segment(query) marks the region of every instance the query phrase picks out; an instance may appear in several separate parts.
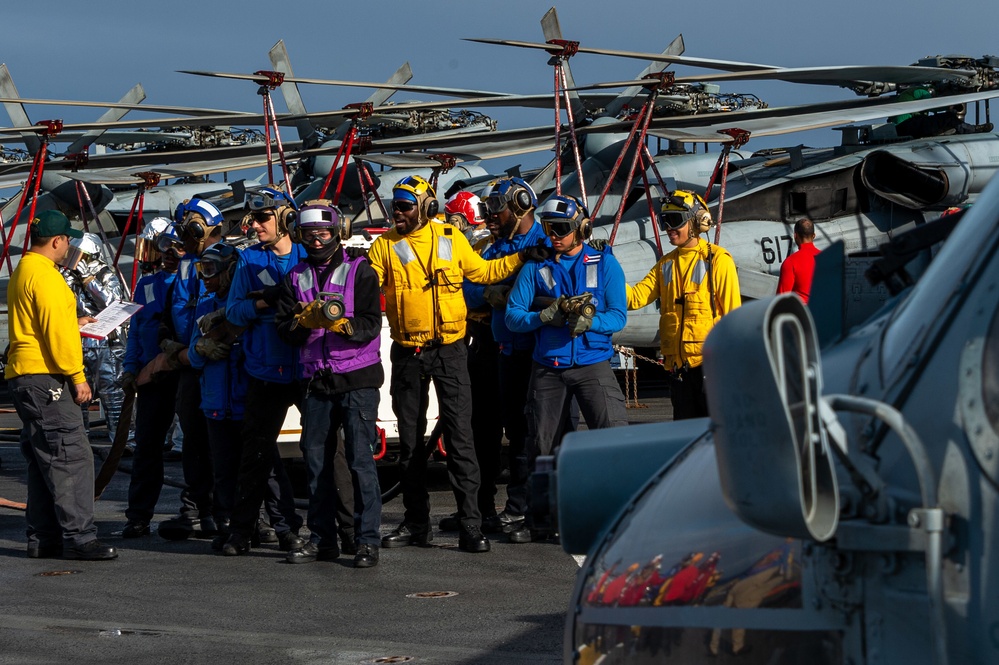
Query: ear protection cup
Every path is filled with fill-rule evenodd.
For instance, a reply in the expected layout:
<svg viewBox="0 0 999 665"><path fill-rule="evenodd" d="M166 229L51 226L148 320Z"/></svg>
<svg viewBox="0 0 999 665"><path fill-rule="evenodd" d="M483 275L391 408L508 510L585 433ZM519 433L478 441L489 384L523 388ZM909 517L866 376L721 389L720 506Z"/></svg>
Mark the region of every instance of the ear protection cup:
<svg viewBox="0 0 999 665"><path fill-rule="evenodd" d="M290 206L280 206L275 212L277 224L277 230L279 234L290 234L290 228L294 225L297 218L297 211Z"/></svg>
<svg viewBox="0 0 999 665"><path fill-rule="evenodd" d="M695 213L692 221L691 222L691 228L694 233L698 235L707 232L712 224L712 218L710 212L703 208L699 208Z"/></svg>
<svg viewBox="0 0 999 665"><path fill-rule="evenodd" d="M340 219L341 225L340 232L340 236L341 240L346 240L350 238L352 234L352 220L345 215L341 215Z"/></svg>
<svg viewBox="0 0 999 665"><path fill-rule="evenodd" d="M578 231L583 241L589 240L592 234L592 224L591 220L587 216L580 222L579 226Z"/></svg>
<svg viewBox="0 0 999 665"><path fill-rule="evenodd" d="M529 192L525 188L519 187L509 205L517 210L512 210L517 217L521 217L529 211L532 207L532 198Z"/></svg>
<svg viewBox="0 0 999 665"><path fill-rule="evenodd" d="M425 206L424 215L429 220L435 218L439 211L439 201L435 198L430 198L428 194Z"/></svg>

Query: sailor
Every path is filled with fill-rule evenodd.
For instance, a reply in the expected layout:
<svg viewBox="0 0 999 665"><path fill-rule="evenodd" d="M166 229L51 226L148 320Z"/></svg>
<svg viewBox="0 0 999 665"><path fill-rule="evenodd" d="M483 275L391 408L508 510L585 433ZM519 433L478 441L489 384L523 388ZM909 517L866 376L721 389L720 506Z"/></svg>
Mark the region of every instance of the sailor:
<svg viewBox="0 0 999 665"><path fill-rule="evenodd" d="M742 304L734 260L728 250L699 238L713 223L705 201L693 192L677 190L662 203L659 222L675 249L664 255L641 282L628 289L628 310L638 309L658 301L660 310L660 346L664 366L669 374L670 396L674 420L708 416L702 365L702 345L708 334L720 318Z"/></svg>
<svg viewBox="0 0 999 665"><path fill-rule="evenodd" d="M221 242L208 247L202 254L196 266L208 297L200 301L195 312L196 323L186 357L187 363L200 372L201 408L205 418L213 465L214 492L218 508L217 517L220 534L212 541L213 549L221 550L227 536L229 522L235 501L236 481L242 446L241 442L247 384L242 347L239 337L242 331L225 320L225 309L238 257L238 251L234 246Z"/></svg>
<svg viewBox="0 0 999 665"><path fill-rule="evenodd" d="M963 103L939 109L931 113L926 111L902 114L888 118L888 122L895 125L897 135L915 138L922 138L943 135L983 133L992 132L993 124L988 122L976 125L965 122L966 107ZM917 85L899 92L896 98L898 103L930 98L934 95L934 90L927 86Z"/></svg>
<svg viewBox="0 0 999 665"><path fill-rule="evenodd" d="M277 530L281 549L290 552L306 544L297 536L302 520L295 512L291 486L277 448L277 440L289 408L302 402L297 378L297 351L279 338L275 318L281 280L306 256L303 246L293 243L289 233L289 226L297 216L297 205L291 197L273 187L265 187L247 194L245 223L260 241L241 253L229 293L225 317L233 325L244 328L243 349L249 377L236 496L230 524L230 535L222 550L225 556L239 555L249 551L258 520L260 507L266 497L268 478L275 472L280 484L281 514L285 515L285 522L271 525ZM353 526L353 506L349 506L340 514L346 525Z"/></svg>
<svg viewBox="0 0 999 665"><path fill-rule="evenodd" d="M159 354L159 329L164 316L168 316L168 295L176 276L179 263L184 254L183 245L168 218L155 218L140 232L135 257L151 270L136 283L133 301L143 306L131 319L121 381L124 391L135 391L135 447L128 493L128 506L125 512L127 522L122 532L123 538L136 538L150 534L150 525L164 480L164 442L174 417L178 377L176 372L165 373L156 380L137 386L137 378L141 369Z"/></svg>
<svg viewBox="0 0 999 665"><path fill-rule="evenodd" d="M111 303L123 300L125 295L123 285L116 270L110 266L102 256L102 242L98 234L84 233L82 238L70 239L70 249L60 271L77 300L77 315L95 317ZM82 337L85 371L95 397L99 399L104 410L109 434L113 437L120 419L124 395L121 385L122 364L127 340L127 325L123 324L102 339ZM89 434L89 405L83 405L84 425Z"/></svg>
<svg viewBox="0 0 999 665"><path fill-rule="evenodd" d="M430 379L434 382L444 427L448 469L458 508L459 548L467 552L489 552L489 540L481 533L481 517L477 502L480 478L472 441L467 350L464 342L467 310L462 291L463 279L493 284L512 274L525 259L537 256L536 248L527 248L519 254L488 262L474 253L465 237L451 225L432 223L439 206L433 186L418 175L401 179L393 188L393 229L377 238L369 252L369 260L385 293L385 309L393 340L391 386L393 409L399 423L404 510L404 521L382 540L383 547L426 546L431 540L429 495L426 486L427 444L424 440Z"/></svg>
<svg viewBox="0 0 999 665"><path fill-rule="evenodd" d="M338 447L338 431L343 430L343 446L353 475L354 506L357 515L355 567L366 568L378 565L382 503L374 450L377 438L376 421L384 373L379 352L382 315L377 276L362 255L347 254L340 241L349 238L349 227L342 213L327 200L313 200L302 206L291 236L306 249L306 259L293 267L281 284L282 290L277 306L277 324L280 337L299 350L299 376L305 396L302 406L303 431L300 445L305 460L309 489L308 525L311 535L307 544L287 555L287 562L296 564L336 558L339 554L335 516L336 495L351 488L338 488L332 468Z"/></svg>
<svg viewBox="0 0 999 665"><path fill-rule="evenodd" d="M22 428L20 446L27 465L27 556L31 558L116 559L116 548L100 543L94 521L94 458L84 429L80 406L90 402L92 395L85 376L76 300L55 266L68 255L70 238L82 238L82 232L73 228L63 212L48 209L33 219L30 225L30 247L20 260L9 281L7 295L10 345L5 375Z"/></svg>
<svg viewBox="0 0 999 665"><path fill-rule="evenodd" d="M220 210L208 200L196 198L183 201L175 210L174 223L185 250L169 294L169 317L165 317L161 329L161 346L165 362L159 358L153 360L153 365L177 371L176 411L184 436L182 458L185 486L181 493L180 515L160 522L158 534L168 540L183 540L193 536L211 538L218 534L215 514L219 507L213 496L213 472L206 423L201 407L201 391L198 371L182 362L180 356L189 347L195 324L195 312L200 301L209 298L196 271L196 264L201 254L210 246L221 240L224 220ZM156 372L158 378L163 372Z"/></svg>
<svg viewBox="0 0 999 665"><path fill-rule="evenodd" d="M609 250L600 251L584 243L590 236L590 222L586 208L577 198L557 195L548 199L539 210L541 224L555 252L554 257L543 262L525 266L519 274L507 301L506 324L513 333L535 333L532 370L526 407L529 471L534 469L538 456L549 455L558 444L562 427L572 398L576 399L589 430L627 425L623 394L609 362L614 353L611 336L625 327L626 319L626 301L623 270ZM531 525L528 519L509 533L510 542L523 543L532 541Z"/></svg>
<svg viewBox="0 0 999 665"><path fill-rule="evenodd" d="M444 221L454 226L464 233L470 244L475 249L479 243L488 239L490 234L485 224L486 220L486 213L485 206L480 197L469 191L462 190L455 193L446 202L444 208Z"/></svg>
<svg viewBox="0 0 999 665"><path fill-rule="evenodd" d="M532 356L535 343L535 333L515 333L508 328L505 320L507 299L515 278L511 276L499 284L486 286L465 282L466 299L471 309L485 303L491 310L491 332L497 348L496 357L501 423L508 442L509 477L505 508L499 513L484 513L483 531L487 533L508 533L522 524L527 506L528 460L525 446L527 431L525 408L533 361ZM551 244L540 223L535 220L538 199L530 185L518 176L493 181L484 192L487 222L492 242L481 255L488 260L515 254L524 248ZM480 506L493 504L496 491L496 479L500 472L499 447L486 451L476 437L476 449L482 470L482 488L480 492ZM495 412L495 390L489 392L489 412Z"/></svg>
<svg viewBox="0 0 999 665"><path fill-rule="evenodd" d="M815 267L815 258L819 251L814 244L815 232L813 223L810 219L804 218L797 221L794 226L794 241L798 249L786 258L781 265L776 294L791 292L796 294L804 303L808 303Z"/></svg>

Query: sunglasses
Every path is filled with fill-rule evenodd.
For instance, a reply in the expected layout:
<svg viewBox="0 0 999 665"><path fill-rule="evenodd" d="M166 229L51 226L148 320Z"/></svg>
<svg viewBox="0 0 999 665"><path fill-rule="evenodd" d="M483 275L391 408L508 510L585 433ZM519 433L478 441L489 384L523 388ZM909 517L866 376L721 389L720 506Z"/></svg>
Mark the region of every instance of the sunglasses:
<svg viewBox="0 0 999 665"><path fill-rule="evenodd" d="M251 217L252 221L260 223L265 223L270 219L274 217L274 213L270 211L256 211L251 213Z"/></svg>
<svg viewBox="0 0 999 665"><path fill-rule="evenodd" d="M576 230L576 224L570 221L560 220L542 220L542 227L546 234L551 237L561 238L566 236Z"/></svg>
<svg viewBox="0 0 999 665"><path fill-rule="evenodd" d="M409 212L413 210L416 206L416 204L412 202L403 200L393 200L392 205L393 210L396 210L402 212Z"/></svg>

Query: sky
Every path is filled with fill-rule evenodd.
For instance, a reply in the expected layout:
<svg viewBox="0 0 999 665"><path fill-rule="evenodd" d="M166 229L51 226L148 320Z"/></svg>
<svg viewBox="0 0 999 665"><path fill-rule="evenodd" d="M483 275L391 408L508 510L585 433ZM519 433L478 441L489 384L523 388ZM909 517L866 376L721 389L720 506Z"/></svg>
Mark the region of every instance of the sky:
<svg viewBox="0 0 999 665"><path fill-rule="evenodd" d="M416 84L528 93L551 93L553 75L543 52L460 41L465 36L543 42L539 21L552 1L507 0L502 3L446 0L339 3L314 0L212 2L176 0L166 3L128 3L115 0L50 0L42 5L6 2L0 61L7 64L21 97L114 102L139 81L147 92L146 103L219 108L258 112L261 102L250 82L201 78L175 72L180 68L245 73L270 68L267 52L280 38L285 41L296 76L384 82L403 62L411 62ZM999 3L994 0L957 0L945 3L922 0L772 0L764 3L724 0L685 4L648 0L581 0L557 5L563 35L585 46L658 53L678 34L683 33L687 55L795 67L845 64L910 64L929 54L999 54ZM853 93L839 88L767 82L723 83L724 92L753 92L773 107L852 97ZM578 53L570 62L577 84L634 78L647 62ZM300 86L309 110L335 110L369 95L364 89ZM486 110L502 129L554 124L551 110ZM70 122L94 121L100 110L34 106L27 109L32 121L57 118ZM827 145L838 143L838 132L826 131L749 143L748 149L796 144ZM547 153L507 159L508 164L540 165L551 156ZM392 100L440 101L440 97L399 93ZM678 67L678 75L708 71ZM0 111L0 125L9 127L9 118ZM286 141L295 138L291 129L281 132ZM133 112L127 118L153 117ZM279 112L284 102L275 94Z"/></svg>

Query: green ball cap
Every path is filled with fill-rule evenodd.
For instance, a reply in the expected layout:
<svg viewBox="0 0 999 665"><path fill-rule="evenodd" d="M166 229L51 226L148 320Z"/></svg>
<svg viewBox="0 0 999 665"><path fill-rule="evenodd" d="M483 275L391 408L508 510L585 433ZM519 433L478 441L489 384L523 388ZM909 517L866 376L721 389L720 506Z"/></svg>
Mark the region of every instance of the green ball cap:
<svg viewBox="0 0 999 665"><path fill-rule="evenodd" d="M74 238L83 238L83 231L74 229L66 215L57 210L47 210L38 214L31 222L32 226L31 229L38 237L45 238L61 235L65 235Z"/></svg>

